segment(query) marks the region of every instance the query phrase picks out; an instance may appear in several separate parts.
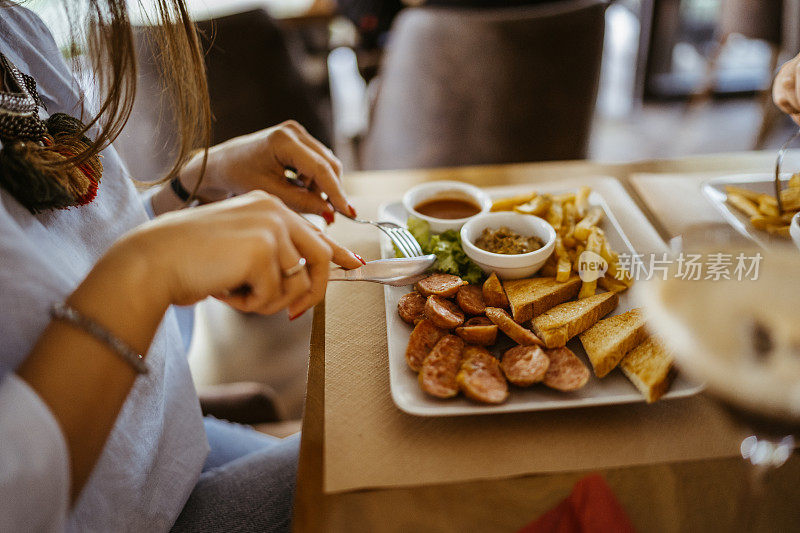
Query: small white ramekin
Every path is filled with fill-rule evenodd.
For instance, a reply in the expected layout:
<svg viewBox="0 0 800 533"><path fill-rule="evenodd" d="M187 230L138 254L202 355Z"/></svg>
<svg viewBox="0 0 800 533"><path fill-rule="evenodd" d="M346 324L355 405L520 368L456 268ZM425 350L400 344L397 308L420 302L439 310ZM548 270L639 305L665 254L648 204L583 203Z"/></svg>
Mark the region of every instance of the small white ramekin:
<svg viewBox="0 0 800 533"><path fill-rule="evenodd" d="M519 279L531 276L539 270L553 252L556 238L555 230L548 222L539 217L512 212L497 212L476 215L463 225L461 232L462 246L467 256L480 266L487 273L495 272L502 279ZM498 229L503 226L523 236L536 236L545 244L538 250L523 254L499 254L486 251L477 247L474 243L481 234L485 228Z"/></svg>
<svg viewBox="0 0 800 533"><path fill-rule="evenodd" d="M488 212L491 208L492 202L488 195L477 187L465 183L454 181L438 181L421 184L410 189L404 194L402 201L404 207L410 215L428 222L433 233L440 233L450 229L459 230L467 221L476 216L458 219L441 219L424 215L416 211L414 207L422 202L438 198L455 198L468 200L473 202L481 208L480 213Z"/></svg>
<svg viewBox="0 0 800 533"><path fill-rule="evenodd" d="M800 249L800 211L792 217L789 230L790 230L790 234L796 246Z"/></svg>

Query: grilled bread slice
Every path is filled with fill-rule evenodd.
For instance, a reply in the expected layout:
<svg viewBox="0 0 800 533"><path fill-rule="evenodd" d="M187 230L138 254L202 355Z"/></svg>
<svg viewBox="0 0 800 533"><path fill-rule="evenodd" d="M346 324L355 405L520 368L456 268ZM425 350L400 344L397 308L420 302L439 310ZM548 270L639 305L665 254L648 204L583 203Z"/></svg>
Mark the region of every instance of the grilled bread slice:
<svg viewBox="0 0 800 533"><path fill-rule="evenodd" d="M605 292L578 300L561 304L545 312L532 320L531 327L534 332L545 344L546 348L563 347L569 339L591 327L599 320L614 309L618 303L618 294L611 292Z"/></svg>
<svg viewBox="0 0 800 533"><path fill-rule="evenodd" d="M573 275L565 282L557 282L554 277L541 277L504 281L503 286L509 301L514 320L520 323L528 321L555 306L576 297L581 286L581 281L578 275Z"/></svg>
<svg viewBox="0 0 800 533"><path fill-rule="evenodd" d="M619 365L621 370L640 391L648 403L655 402L666 392L674 376L673 365L673 358L654 338L650 337L629 352L622 360Z"/></svg>
<svg viewBox="0 0 800 533"><path fill-rule="evenodd" d="M581 334L579 337L592 365L597 377L602 378L615 368L627 353L646 339L645 321L639 309L633 309L625 313L602 320Z"/></svg>

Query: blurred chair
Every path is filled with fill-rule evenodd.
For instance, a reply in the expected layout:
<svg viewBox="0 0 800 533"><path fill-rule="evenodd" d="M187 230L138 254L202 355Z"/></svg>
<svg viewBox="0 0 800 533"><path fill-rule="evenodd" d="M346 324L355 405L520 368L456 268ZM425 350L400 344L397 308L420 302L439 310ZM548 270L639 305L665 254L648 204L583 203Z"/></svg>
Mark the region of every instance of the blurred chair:
<svg viewBox="0 0 800 533"><path fill-rule="evenodd" d="M213 116L212 145L236 136L253 132L293 118L304 125L309 132L328 146L331 141L330 125L322 118L326 115L290 54L280 27L265 11L259 9L199 22L198 27L205 36L207 76ZM137 97L132 116L122 135L114 143L135 178L146 181L157 179L167 170L174 157L175 127L170 109L161 102L161 77L153 57L153 44L147 37L148 27L137 27L136 32L140 71Z"/></svg>
<svg viewBox="0 0 800 533"><path fill-rule="evenodd" d="M411 168L585 158L598 86L603 43L605 0L582 0L531 7L494 9L425 8L405 9L396 20L381 73L370 126L363 143L361 162L363 169Z"/></svg>
<svg viewBox="0 0 800 533"><path fill-rule="evenodd" d="M731 36L737 34L748 38L766 42L770 49L770 59L767 72L775 73L782 53L786 52L783 27L784 13L784 0L724 0L720 7L720 19L717 31L717 46L709 59L703 84L694 94L690 103L690 109L707 103L713 96L719 58ZM771 85L768 86L756 95L761 100L762 119L754 144L755 149L763 148L770 133L781 114L773 104L771 98ZM799 21L795 20L791 23L797 25Z"/></svg>

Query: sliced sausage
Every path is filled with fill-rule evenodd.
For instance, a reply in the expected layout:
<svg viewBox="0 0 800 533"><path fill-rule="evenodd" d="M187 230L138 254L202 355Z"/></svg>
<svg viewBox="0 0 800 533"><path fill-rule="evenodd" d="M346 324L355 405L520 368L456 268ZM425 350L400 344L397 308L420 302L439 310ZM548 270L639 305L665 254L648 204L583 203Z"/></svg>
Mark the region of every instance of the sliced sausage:
<svg viewBox="0 0 800 533"><path fill-rule="evenodd" d="M465 321L464 326L486 326L495 325L487 317L483 316L477 316L468 319Z"/></svg>
<svg viewBox="0 0 800 533"><path fill-rule="evenodd" d="M424 317L424 311L426 300L424 297L415 291L401 297L398 303L398 315L406 322L413 325L414 324Z"/></svg>
<svg viewBox="0 0 800 533"><path fill-rule="evenodd" d="M431 350L436 344L447 332L437 327L429 320L423 318L415 327L410 336L405 356L408 366L417 373L419 371L425 358Z"/></svg>
<svg viewBox="0 0 800 533"><path fill-rule="evenodd" d="M432 295L427 298L424 310L425 316L438 327L446 329L452 329L461 325L464 321L464 315L460 308L453 302L439 296Z"/></svg>
<svg viewBox="0 0 800 533"><path fill-rule="evenodd" d="M492 273L484 283L482 289L485 305L488 306L500 308L509 308L509 302L504 289L499 279L495 273Z"/></svg>
<svg viewBox="0 0 800 533"><path fill-rule="evenodd" d="M426 297L433 295L441 296L446 298L454 296L457 292L459 287L468 283L456 275L438 273L427 277L417 283L416 288L419 293Z"/></svg>
<svg viewBox="0 0 800 533"><path fill-rule="evenodd" d="M507 311L503 309L492 307L486 307L486 316L502 331L518 344L525 346L530 345L535 345L544 346L543 342L531 331L514 321Z"/></svg>
<svg viewBox="0 0 800 533"><path fill-rule="evenodd" d="M484 319L490 324L486 325L467 325L468 321L464 326L455 328L455 333L460 337L468 344L483 346L490 346L496 343L498 328L487 319Z"/></svg>
<svg viewBox="0 0 800 533"><path fill-rule="evenodd" d="M459 288L456 297L456 301L461 309L468 315L481 315L484 313L486 305L485 306L482 289L479 285L464 285Z"/></svg>
<svg viewBox="0 0 800 533"><path fill-rule="evenodd" d="M543 380L548 368L550 365L550 359L539 346L517 346L506 351L503 356L500 366L509 382L519 386L529 386Z"/></svg>
<svg viewBox="0 0 800 533"><path fill-rule="evenodd" d="M459 388L456 377L460 367L462 350L464 346L464 341L455 335L447 335L441 338L424 360L418 377L421 388L427 393L440 398L448 398L458 395Z"/></svg>
<svg viewBox="0 0 800 533"><path fill-rule="evenodd" d="M543 381L545 385L554 389L562 391L573 391L581 388L586 385L590 377L590 372L584 363L568 348L564 347L555 348L545 351L550 360L550 364Z"/></svg>
<svg viewBox="0 0 800 533"><path fill-rule="evenodd" d="M500 369L499 362L485 348L474 346L466 346L462 354L462 361L460 369L457 375L457 381L464 394L471 399L479 402L497 404L504 402L508 396L508 385Z"/></svg>

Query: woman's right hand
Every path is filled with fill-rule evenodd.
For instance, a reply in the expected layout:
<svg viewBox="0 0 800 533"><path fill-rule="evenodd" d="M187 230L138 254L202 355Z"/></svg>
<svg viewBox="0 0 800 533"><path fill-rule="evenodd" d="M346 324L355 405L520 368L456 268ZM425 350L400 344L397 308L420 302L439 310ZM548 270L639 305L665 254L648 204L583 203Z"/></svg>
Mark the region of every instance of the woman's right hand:
<svg viewBox="0 0 800 533"><path fill-rule="evenodd" d="M323 299L327 283L330 260L345 268L357 268L364 263L356 254L336 244L307 221L284 205L279 199L264 192L257 191L193 209L169 213L141 226L116 243L108 253L142 257L150 268L156 265L151 277L155 290L159 290L170 304L187 305L213 295L240 311L270 314L288 307L289 317L294 318ZM307 259L306 268L287 278L283 273L298 264L301 258Z"/></svg>
<svg viewBox="0 0 800 533"><path fill-rule="evenodd" d="M800 124L800 54L785 63L780 69L774 80L772 92L775 105L790 116L796 123Z"/></svg>

